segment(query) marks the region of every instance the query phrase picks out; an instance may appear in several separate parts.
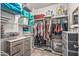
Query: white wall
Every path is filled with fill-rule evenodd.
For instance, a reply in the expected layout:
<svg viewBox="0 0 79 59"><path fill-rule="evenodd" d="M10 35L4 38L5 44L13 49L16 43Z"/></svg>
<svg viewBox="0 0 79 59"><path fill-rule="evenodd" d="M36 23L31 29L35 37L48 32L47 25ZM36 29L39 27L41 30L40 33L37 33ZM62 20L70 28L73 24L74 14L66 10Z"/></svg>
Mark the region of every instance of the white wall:
<svg viewBox="0 0 79 59"><path fill-rule="evenodd" d="M68 4L68 9L69 19L68 23L69 21L69 27L70 29L71 25L73 25L72 13L78 6L79 8L79 3L72 3ZM78 31L78 29L75 29L75 31ZM72 29L69 30L72 31Z"/></svg>
<svg viewBox="0 0 79 59"><path fill-rule="evenodd" d="M15 21L13 22L17 25L14 25L14 30L15 32L19 32L19 28L18 21L20 17L20 15L15 15Z"/></svg>
<svg viewBox="0 0 79 59"><path fill-rule="evenodd" d="M56 16L56 8L60 6L61 5L65 7L66 8L67 8L67 4L62 4L64 3L60 4L56 4L46 7L37 9L33 9L32 12L33 15L37 14L41 14L41 13L46 15L46 12L49 10L53 10L53 12Z"/></svg>

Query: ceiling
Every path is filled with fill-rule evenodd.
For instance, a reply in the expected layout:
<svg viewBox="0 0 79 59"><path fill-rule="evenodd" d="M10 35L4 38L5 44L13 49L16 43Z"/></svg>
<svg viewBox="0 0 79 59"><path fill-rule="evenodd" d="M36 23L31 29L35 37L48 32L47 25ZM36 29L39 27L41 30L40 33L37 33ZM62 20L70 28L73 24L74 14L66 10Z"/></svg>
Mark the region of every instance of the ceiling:
<svg viewBox="0 0 79 59"><path fill-rule="evenodd" d="M36 9L45 7L56 4L57 3L29 3L29 6L32 6L30 7Z"/></svg>

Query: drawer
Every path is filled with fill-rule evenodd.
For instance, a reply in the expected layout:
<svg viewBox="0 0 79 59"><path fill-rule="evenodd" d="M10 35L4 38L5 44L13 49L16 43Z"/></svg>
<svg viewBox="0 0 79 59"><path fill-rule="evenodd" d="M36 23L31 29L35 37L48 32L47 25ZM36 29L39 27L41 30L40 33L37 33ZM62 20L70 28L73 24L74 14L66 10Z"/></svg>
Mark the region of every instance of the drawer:
<svg viewBox="0 0 79 59"><path fill-rule="evenodd" d="M24 44L19 44L19 45L12 47L12 55L14 55L20 52L22 52L23 48L22 49L23 45Z"/></svg>
<svg viewBox="0 0 79 59"><path fill-rule="evenodd" d="M23 41L21 40L17 40L19 41L12 42L12 46L15 46L23 43Z"/></svg>
<svg viewBox="0 0 79 59"><path fill-rule="evenodd" d="M54 50L60 52L61 52L62 48L62 43L59 41L54 41L53 44Z"/></svg>

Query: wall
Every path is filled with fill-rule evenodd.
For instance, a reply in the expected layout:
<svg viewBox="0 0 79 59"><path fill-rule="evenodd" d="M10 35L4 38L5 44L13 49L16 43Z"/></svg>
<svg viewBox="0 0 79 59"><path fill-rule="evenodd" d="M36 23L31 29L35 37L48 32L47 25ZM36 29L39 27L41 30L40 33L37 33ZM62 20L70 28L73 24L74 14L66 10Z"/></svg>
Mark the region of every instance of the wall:
<svg viewBox="0 0 79 59"><path fill-rule="evenodd" d="M72 31L72 29L70 29L71 25L73 25L73 22L72 19L73 21L72 17L72 13L79 5L79 3L71 3L69 4L68 5L68 9L69 19L68 23L69 21L69 30ZM78 31L78 27L77 29L74 30L77 31Z"/></svg>
<svg viewBox="0 0 79 59"><path fill-rule="evenodd" d="M19 32L19 28L18 21L20 17L20 15L15 15L15 21L13 22L17 25L14 25L14 30L15 32Z"/></svg>
<svg viewBox="0 0 79 59"><path fill-rule="evenodd" d="M1 55L1 38L0 38L0 55ZM0 20L0 33L1 33L1 20ZM0 17L1 17L1 10L0 10ZM1 4L0 4L0 8L1 8ZM0 37L1 37L1 34L0 34ZM0 18L0 19L2 19Z"/></svg>
<svg viewBox="0 0 79 59"><path fill-rule="evenodd" d="M61 4L57 3L59 4L55 4L47 7L37 9L33 9L32 12L33 15L37 14L41 14L41 13L46 15L46 12L49 10L53 10L53 14L57 15L56 14L56 8L61 5L65 7L66 8L67 8L67 4L62 4L64 3Z"/></svg>

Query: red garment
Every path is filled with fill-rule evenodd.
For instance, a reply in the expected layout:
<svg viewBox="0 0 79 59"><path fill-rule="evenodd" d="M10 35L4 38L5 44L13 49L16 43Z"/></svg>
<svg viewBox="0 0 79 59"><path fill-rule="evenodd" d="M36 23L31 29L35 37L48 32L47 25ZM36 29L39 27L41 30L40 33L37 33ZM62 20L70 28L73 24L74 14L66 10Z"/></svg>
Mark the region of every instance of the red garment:
<svg viewBox="0 0 79 59"><path fill-rule="evenodd" d="M61 26L57 26L59 25L57 24L54 31L57 32L61 32L62 31L60 27Z"/></svg>

